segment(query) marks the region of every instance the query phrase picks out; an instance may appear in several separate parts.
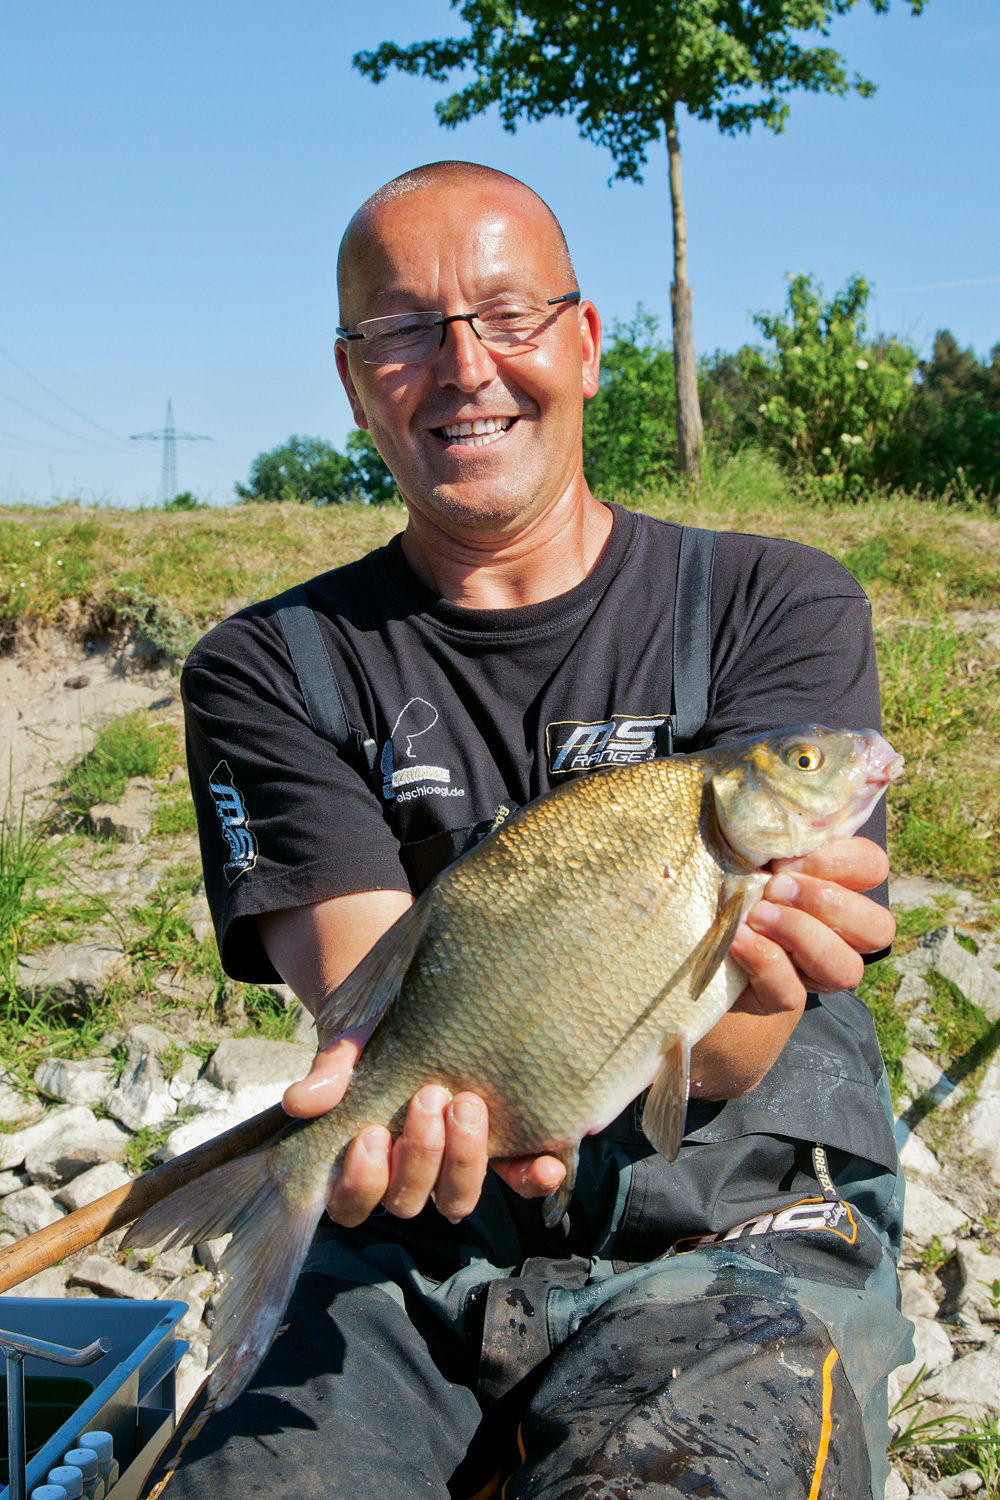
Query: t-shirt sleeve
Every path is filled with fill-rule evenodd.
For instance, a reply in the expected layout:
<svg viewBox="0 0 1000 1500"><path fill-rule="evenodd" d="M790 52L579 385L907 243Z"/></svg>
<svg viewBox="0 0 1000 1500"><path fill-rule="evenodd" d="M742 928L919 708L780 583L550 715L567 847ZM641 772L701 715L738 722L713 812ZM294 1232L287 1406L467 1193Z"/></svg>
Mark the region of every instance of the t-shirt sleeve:
<svg viewBox="0 0 1000 1500"><path fill-rule="evenodd" d="M724 742L795 725L815 723L834 729L881 729L881 714L877 667L869 601L858 583L842 565L826 554L799 544L724 533L719 538L713 587L713 657L708 719L703 737L705 744ZM887 839L884 798L859 832L884 847ZM887 906L887 889L884 885L869 894Z"/></svg>
<svg viewBox="0 0 1000 1500"><path fill-rule="evenodd" d="M255 916L368 889L409 889L396 840L364 775L312 728L276 617L263 605L234 617L215 629L194 649L182 676L189 771L199 830L206 887L224 969L233 979L272 983L279 978L257 937Z"/></svg>

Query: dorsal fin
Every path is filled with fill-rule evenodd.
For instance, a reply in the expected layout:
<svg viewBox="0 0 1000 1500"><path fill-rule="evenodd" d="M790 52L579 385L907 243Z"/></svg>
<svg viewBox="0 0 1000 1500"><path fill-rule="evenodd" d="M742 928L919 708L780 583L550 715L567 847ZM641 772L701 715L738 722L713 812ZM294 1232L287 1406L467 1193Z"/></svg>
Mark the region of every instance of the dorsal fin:
<svg viewBox="0 0 1000 1500"><path fill-rule="evenodd" d="M381 1019L397 998L403 980L427 926L434 899L433 885L384 934L325 1002L316 1022L321 1049L343 1032Z"/></svg>

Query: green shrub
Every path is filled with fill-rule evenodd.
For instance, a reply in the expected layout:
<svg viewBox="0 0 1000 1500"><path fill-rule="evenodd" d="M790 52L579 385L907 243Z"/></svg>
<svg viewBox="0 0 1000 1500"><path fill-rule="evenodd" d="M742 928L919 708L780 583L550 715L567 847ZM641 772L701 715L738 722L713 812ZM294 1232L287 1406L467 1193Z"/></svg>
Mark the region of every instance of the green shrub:
<svg viewBox="0 0 1000 1500"><path fill-rule="evenodd" d="M132 777L155 777L169 762L173 754L172 731L168 726L151 723L145 710L140 709L111 722L100 731L91 750L68 774L63 787L65 802L70 812L84 816L92 805L103 802L118 802Z"/></svg>
<svg viewBox="0 0 1000 1500"><path fill-rule="evenodd" d="M585 474L590 485L600 492L638 488L662 482L676 472L675 387L672 350L657 337L658 320L640 305L633 320L627 323L615 322L602 354L599 392L584 407L583 441Z"/></svg>

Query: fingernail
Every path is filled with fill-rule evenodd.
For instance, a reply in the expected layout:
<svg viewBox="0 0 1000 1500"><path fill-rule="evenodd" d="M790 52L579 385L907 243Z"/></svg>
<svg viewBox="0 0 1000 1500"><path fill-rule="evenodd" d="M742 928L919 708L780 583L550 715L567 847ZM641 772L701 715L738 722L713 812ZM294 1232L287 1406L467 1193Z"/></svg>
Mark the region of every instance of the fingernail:
<svg viewBox="0 0 1000 1500"><path fill-rule="evenodd" d="M797 897L800 887L798 882L787 873L782 872L773 876L767 887L767 896L770 900L787 903L791 902Z"/></svg>
<svg viewBox="0 0 1000 1500"><path fill-rule="evenodd" d="M750 927L757 931L773 928L781 919L781 909L765 899L756 904L748 915L747 922Z"/></svg>
<svg viewBox="0 0 1000 1500"><path fill-rule="evenodd" d="M441 1114L449 1102L451 1097L450 1093L443 1087L435 1085L430 1085L420 1090L415 1097L415 1102L418 1108L428 1114Z"/></svg>
<svg viewBox="0 0 1000 1500"><path fill-rule="evenodd" d="M451 1115L454 1122L463 1127L472 1129L481 1126L483 1115L481 1107L474 1101L469 1099L460 1099L451 1106Z"/></svg>
<svg viewBox="0 0 1000 1500"><path fill-rule="evenodd" d="M362 1140L366 1155L372 1160L385 1159L388 1147L387 1132L379 1127L367 1132L363 1135Z"/></svg>

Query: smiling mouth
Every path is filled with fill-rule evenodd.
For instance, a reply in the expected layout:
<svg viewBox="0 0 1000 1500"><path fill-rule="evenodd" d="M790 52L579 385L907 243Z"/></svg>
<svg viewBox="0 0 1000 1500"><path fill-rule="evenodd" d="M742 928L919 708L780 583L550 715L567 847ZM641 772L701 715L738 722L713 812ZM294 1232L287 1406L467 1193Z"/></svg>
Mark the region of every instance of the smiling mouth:
<svg viewBox="0 0 1000 1500"><path fill-rule="evenodd" d="M461 422L430 429L432 433L446 444L467 447L482 447L497 441L519 420L515 417L487 417L471 421Z"/></svg>

